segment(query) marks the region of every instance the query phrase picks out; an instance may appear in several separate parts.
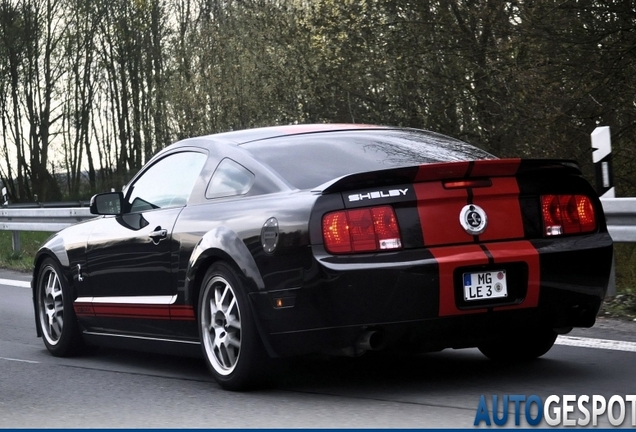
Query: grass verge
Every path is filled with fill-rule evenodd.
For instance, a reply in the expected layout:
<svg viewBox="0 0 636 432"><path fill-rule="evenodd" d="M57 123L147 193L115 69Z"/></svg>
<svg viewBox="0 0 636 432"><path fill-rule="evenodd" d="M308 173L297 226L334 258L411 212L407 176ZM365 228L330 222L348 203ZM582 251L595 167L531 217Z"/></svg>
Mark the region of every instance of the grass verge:
<svg viewBox="0 0 636 432"><path fill-rule="evenodd" d="M12 244L12 231L0 231L0 267L23 272L31 272L33 268L33 259L38 249L52 233L48 232L20 232L20 236L21 248L20 252L14 252Z"/></svg>
<svg viewBox="0 0 636 432"><path fill-rule="evenodd" d="M630 290L623 290L615 296L606 298L599 313L599 315L607 317L623 319L636 321L636 293Z"/></svg>
<svg viewBox="0 0 636 432"><path fill-rule="evenodd" d="M608 317L632 320L636 319L636 244L632 243L615 243L614 248L616 271L616 279L617 291L616 296L611 297L607 297L600 311L600 315Z"/></svg>

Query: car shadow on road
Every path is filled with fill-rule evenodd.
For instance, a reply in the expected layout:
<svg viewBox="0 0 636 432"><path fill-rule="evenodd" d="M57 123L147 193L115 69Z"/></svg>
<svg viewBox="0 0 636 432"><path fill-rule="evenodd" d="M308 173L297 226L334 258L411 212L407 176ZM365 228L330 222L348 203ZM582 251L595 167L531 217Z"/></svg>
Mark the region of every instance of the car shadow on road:
<svg viewBox="0 0 636 432"><path fill-rule="evenodd" d="M414 355L402 355L379 352L371 352L359 357L343 357L309 356L280 361L264 386L259 387L257 391L297 391L341 394L346 393L401 391L436 392L455 391L459 388L483 391L496 385L504 391L513 392L520 388L535 388L539 391L557 380L579 382L590 374L595 374L594 368L565 359L547 357L521 363L505 363L489 361L476 349L448 350L439 352ZM79 357L64 363L68 366L111 370L115 372L140 374L166 378L207 382L217 387L202 358L183 357L108 348L92 348Z"/></svg>
<svg viewBox="0 0 636 432"><path fill-rule="evenodd" d="M415 355L393 355L381 353L368 353L358 358L306 358L293 360L287 363L274 387L283 389L309 390L314 389L326 390L330 388L335 391L356 389L361 390L384 389L388 387L406 389L433 389L437 391L452 390L459 388L473 388L481 390L496 383L512 392L516 389L529 387L540 389L556 380L565 381L579 381L592 372L587 366L560 359L544 358L518 363L505 363L488 360L477 349L448 350L440 352Z"/></svg>

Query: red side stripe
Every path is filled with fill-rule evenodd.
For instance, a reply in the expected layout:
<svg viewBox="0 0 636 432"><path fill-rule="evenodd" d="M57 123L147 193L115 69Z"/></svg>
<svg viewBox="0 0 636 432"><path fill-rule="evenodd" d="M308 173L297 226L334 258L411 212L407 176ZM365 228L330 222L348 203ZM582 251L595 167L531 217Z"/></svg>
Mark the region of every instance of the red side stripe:
<svg viewBox="0 0 636 432"><path fill-rule="evenodd" d="M170 309L168 305L133 305L111 304L93 304L93 309L96 316L113 317L141 318L152 319L170 319Z"/></svg>
<svg viewBox="0 0 636 432"><path fill-rule="evenodd" d="M195 315L193 306L189 305L174 305L170 307L170 313L171 319L176 320L195 320Z"/></svg>
<svg viewBox="0 0 636 432"><path fill-rule="evenodd" d="M74 309L76 316L81 317L91 317L95 315L94 312L93 308L91 303L85 303L81 302L79 303L74 303Z"/></svg>
<svg viewBox="0 0 636 432"><path fill-rule="evenodd" d="M141 305L103 304L83 303L74 303L74 308L75 312L78 317L90 317L94 316L128 318L152 319L195 320L195 315L193 306L189 305Z"/></svg>

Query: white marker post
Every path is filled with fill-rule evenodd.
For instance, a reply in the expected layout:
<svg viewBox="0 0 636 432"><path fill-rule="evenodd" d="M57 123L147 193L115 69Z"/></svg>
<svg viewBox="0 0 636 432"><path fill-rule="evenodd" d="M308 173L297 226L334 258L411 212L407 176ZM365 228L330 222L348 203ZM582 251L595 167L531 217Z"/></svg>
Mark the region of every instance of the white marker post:
<svg viewBox="0 0 636 432"><path fill-rule="evenodd" d="M591 137L593 153L593 160L595 171L597 193L600 197L611 198L615 198L615 191L613 177L611 143L610 129L607 125L602 127L598 127L592 132Z"/></svg>
<svg viewBox="0 0 636 432"><path fill-rule="evenodd" d="M591 144L593 151L593 161L595 170L596 188L598 195L602 198L615 198L615 192L613 175L610 130L609 126L597 127L591 134ZM612 267L608 287L607 296L616 296L615 261L613 257L612 262Z"/></svg>

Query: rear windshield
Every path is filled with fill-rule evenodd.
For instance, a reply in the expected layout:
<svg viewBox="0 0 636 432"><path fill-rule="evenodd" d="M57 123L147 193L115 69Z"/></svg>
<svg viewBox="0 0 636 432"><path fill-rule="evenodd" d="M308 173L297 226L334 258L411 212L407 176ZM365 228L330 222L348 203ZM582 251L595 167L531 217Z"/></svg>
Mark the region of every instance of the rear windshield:
<svg viewBox="0 0 636 432"><path fill-rule="evenodd" d="M334 179L348 174L445 161L460 161L495 158L487 152L461 141L436 133L412 130L374 130L372 131L349 131L309 134L270 139L243 144L242 147L249 150L258 159L268 164L293 186L299 189L310 189Z"/></svg>

